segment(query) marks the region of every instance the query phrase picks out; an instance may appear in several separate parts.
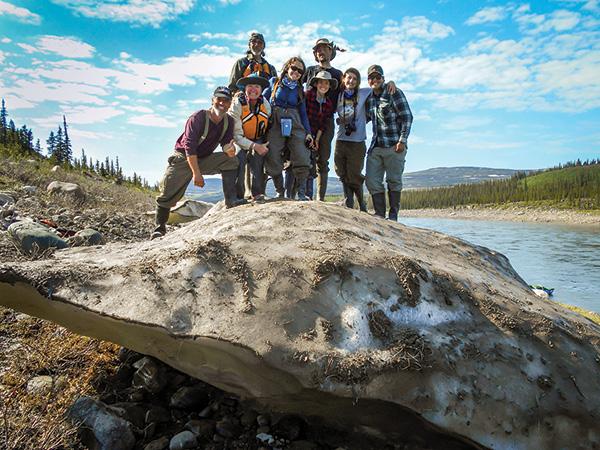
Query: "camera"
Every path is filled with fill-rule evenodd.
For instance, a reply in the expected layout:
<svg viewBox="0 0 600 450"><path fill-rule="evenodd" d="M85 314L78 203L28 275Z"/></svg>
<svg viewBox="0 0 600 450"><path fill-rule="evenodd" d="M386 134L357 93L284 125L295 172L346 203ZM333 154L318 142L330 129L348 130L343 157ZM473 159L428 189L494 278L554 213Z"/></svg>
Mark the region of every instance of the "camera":
<svg viewBox="0 0 600 450"><path fill-rule="evenodd" d="M354 122L353 122L345 125L345 134L346 136L350 136L350 135L357 130L356 126Z"/></svg>

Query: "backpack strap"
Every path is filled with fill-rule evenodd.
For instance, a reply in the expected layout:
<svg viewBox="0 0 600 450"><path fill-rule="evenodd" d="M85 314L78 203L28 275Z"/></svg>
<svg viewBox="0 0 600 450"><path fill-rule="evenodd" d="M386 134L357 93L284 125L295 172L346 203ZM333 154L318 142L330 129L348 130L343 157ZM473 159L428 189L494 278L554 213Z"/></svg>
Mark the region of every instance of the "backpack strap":
<svg viewBox="0 0 600 450"><path fill-rule="evenodd" d="M209 131L209 123L210 119L208 115L208 111L204 111L205 119L205 123L203 132L198 141L198 147L205 141ZM229 119L230 119L227 113L224 118L224 122L221 134L218 142L220 143L225 135L229 125Z"/></svg>
<svg viewBox="0 0 600 450"><path fill-rule="evenodd" d="M208 134L209 128L209 121L210 119L207 113L209 111L204 110L205 123L203 131L203 132L198 141L198 146L199 146L205 141Z"/></svg>

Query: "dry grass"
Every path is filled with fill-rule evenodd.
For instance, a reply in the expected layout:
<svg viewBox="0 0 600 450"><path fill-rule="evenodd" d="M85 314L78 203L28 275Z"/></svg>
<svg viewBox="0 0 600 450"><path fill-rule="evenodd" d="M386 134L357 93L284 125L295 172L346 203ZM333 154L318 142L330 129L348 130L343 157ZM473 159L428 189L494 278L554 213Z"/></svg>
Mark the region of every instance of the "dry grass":
<svg viewBox="0 0 600 450"><path fill-rule="evenodd" d="M93 173L84 174L80 172L62 169L56 172L51 172L52 166L49 161L39 161L35 163L29 163L23 160L17 161L4 157L0 157L0 190L17 190L24 185L30 185L37 186L40 192L44 194L49 183L53 181L61 181L79 184L86 194L86 201L81 205L83 209L95 209L100 208L106 212L129 211L142 213L146 211L154 209L155 205L153 198L156 194L146 190L115 184ZM67 207L73 206L73 201L68 198L61 198L57 196L52 196L52 204Z"/></svg>
<svg viewBox="0 0 600 450"><path fill-rule="evenodd" d="M559 303L560 305L581 315L589 319L595 323L599 325L600 325L600 314L590 311L584 309L579 307L568 304L563 303Z"/></svg>
<svg viewBox="0 0 600 450"><path fill-rule="evenodd" d="M57 325L34 318L17 318L16 313L7 309L0 309L0 447L7 450L28 449L56 449L77 447L76 430L73 425L66 421L65 413L77 397L84 395L96 396L100 394L97 380L107 377L116 371L118 346L76 335ZM50 375L54 381L54 390L44 395L36 395L27 393L27 382L37 375Z"/></svg>

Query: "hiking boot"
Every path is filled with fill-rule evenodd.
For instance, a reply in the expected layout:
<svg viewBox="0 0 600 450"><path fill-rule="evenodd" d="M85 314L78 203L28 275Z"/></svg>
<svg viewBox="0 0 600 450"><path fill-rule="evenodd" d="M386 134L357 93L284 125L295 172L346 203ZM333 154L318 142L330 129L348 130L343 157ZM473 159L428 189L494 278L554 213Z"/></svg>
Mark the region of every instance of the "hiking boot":
<svg viewBox="0 0 600 450"><path fill-rule="evenodd" d="M166 233L166 224L168 220L170 212L170 208L160 207L162 206L157 206L155 214L155 221L156 227L151 234L150 237L151 240L164 236Z"/></svg>
<svg viewBox="0 0 600 450"><path fill-rule="evenodd" d="M299 201L309 201L310 199L306 195L306 178L298 178L296 179L297 183L297 196Z"/></svg>
<svg viewBox="0 0 600 450"><path fill-rule="evenodd" d="M375 215L382 218L385 218L386 206L385 193L381 193L371 194L374 209Z"/></svg>
<svg viewBox="0 0 600 450"><path fill-rule="evenodd" d="M276 199L281 199L285 198L285 192L283 174L278 174L280 175L273 176L272 178L275 189L277 193Z"/></svg>
<svg viewBox="0 0 600 450"><path fill-rule="evenodd" d="M225 202L226 208L230 208L246 204L249 202L245 199L238 198L237 193L236 183L237 175L237 170L222 171L222 183Z"/></svg>
<svg viewBox="0 0 600 450"><path fill-rule="evenodd" d="M345 199L345 207L353 209L354 207L354 195L352 187L345 183L343 183L342 182Z"/></svg>
<svg viewBox="0 0 600 450"><path fill-rule="evenodd" d="M400 207L401 191L388 191L389 204L389 208L388 219L397 222L399 209Z"/></svg>
<svg viewBox="0 0 600 450"><path fill-rule="evenodd" d="M351 188L353 192L356 196L358 202L359 208L361 212L367 212L367 206L364 197L362 184L358 186L355 186Z"/></svg>

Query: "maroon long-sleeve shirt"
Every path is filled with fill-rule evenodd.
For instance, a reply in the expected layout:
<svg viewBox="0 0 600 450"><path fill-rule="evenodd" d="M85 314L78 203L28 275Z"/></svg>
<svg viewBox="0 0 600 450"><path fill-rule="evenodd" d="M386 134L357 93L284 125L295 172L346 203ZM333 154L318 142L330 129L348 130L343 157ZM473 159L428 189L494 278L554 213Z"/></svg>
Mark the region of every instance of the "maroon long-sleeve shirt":
<svg viewBox="0 0 600 450"><path fill-rule="evenodd" d="M183 134L178 139L175 145L175 150L183 153L187 156L197 155L200 158L205 157L213 153L216 148L219 144L222 146L230 142L233 138L233 133L234 125L232 120L226 115L220 123L216 124L210 120L208 110L200 110L191 115L187 120ZM204 131L206 119L210 121L208 133L204 141L198 145L200 138ZM223 137L219 142L219 137L221 136L225 120L230 121Z"/></svg>

